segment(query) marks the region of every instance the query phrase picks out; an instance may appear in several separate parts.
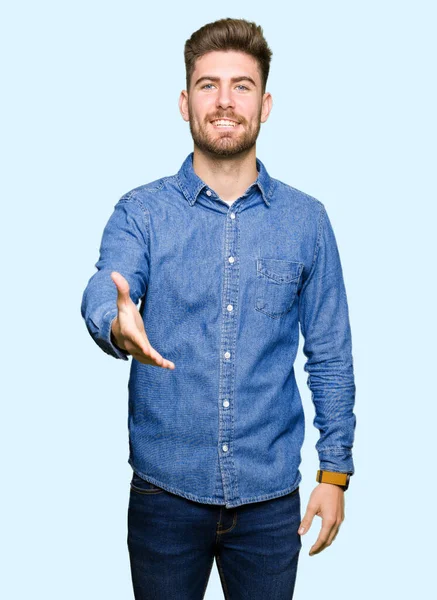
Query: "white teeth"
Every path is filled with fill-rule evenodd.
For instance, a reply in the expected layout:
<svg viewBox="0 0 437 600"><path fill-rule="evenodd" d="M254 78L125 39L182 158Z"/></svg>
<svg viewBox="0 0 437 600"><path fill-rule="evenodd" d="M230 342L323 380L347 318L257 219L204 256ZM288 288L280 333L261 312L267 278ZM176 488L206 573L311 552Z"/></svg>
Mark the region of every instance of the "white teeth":
<svg viewBox="0 0 437 600"><path fill-rule="evenodd" d="M231 121L223 120L215 120L217 121L213 121L214 125L219 126L229 126L234 127L238 124L236 123Z"/></svg>

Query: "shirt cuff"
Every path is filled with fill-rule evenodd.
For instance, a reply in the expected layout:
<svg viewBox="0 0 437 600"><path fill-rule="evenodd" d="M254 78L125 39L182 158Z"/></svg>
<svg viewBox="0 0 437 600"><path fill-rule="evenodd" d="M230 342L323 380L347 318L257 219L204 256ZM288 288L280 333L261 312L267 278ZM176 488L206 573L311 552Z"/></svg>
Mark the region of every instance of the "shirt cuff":
<svg viewBox="0 0 437 600"><path fill-rule="evenodd" d="M334 449L329 451L324 451L323 454L319 453L319 469L322 470L343 473L350 473L352 476L355 472L352 454L339 447L339 450Z"/></svg>

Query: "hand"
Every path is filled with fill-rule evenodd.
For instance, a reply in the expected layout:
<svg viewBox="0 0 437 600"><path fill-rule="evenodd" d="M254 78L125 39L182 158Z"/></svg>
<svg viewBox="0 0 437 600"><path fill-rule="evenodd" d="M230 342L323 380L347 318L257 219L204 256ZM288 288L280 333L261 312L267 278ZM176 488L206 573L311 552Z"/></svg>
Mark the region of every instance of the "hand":
<svg viewBox="0 0 437 600"><path fill-rule="evenodd" d="M142 317L135 304L130 297L128 281L119 273L113 270L111 277L117 288L117 302L118 314L112 323L111 330L117 345L122 350L132 355L135 359L141 363L166 368L173 370L175 367L174 363L164 358L155 350L151 346L146 334Z"/></svg>
<svg viewBox="0 0 437 600"><path fill-rule="evenodd" d="M322 517L322 527L318 537L315 543L311 548L309 554L311 556L320 552L330 545L335 538L344 519L344 490L338 485L326 483L320 483L313 491L310 497L305 515L301 522L301 525L298 531L299 534L305 534L310 528L315 515Z"/></svg>

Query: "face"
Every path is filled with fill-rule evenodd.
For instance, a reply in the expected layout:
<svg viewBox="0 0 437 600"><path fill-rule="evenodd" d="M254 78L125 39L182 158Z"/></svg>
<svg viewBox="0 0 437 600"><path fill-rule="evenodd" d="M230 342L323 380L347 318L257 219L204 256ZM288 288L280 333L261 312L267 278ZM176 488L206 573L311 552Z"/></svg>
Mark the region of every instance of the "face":
<svg viewBox="0 0 437 600"><path fill-rule="evenodd" d="M213 51L198 59L191 80L190 92L182 91L179 103L181 113L185 121L189 121L190 130L195 145L201 150L214 156L229 157L238 155L249 150L255 145L261 126L267 119L271 109L272 101L270 93L262 95L261 82L257 61L250 55L238 51ZM231 119L233 124L217 123L217 119Z"/></svg>

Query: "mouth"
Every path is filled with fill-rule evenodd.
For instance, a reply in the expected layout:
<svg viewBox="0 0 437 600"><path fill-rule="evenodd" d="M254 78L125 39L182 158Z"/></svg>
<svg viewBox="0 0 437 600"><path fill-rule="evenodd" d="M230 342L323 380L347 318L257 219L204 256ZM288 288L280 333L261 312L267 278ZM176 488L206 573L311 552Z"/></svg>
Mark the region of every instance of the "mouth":
<svg viewBox="0 0 437 600"><path fill-rule="evenodd" d="M227 130L231 130L236 129L241 125L239 123L233 120L227 119L217 119L210 122L215 129Z"/></svg>

